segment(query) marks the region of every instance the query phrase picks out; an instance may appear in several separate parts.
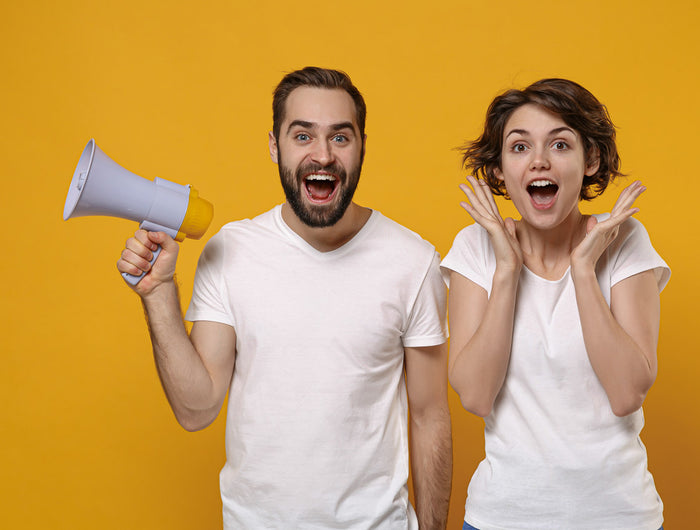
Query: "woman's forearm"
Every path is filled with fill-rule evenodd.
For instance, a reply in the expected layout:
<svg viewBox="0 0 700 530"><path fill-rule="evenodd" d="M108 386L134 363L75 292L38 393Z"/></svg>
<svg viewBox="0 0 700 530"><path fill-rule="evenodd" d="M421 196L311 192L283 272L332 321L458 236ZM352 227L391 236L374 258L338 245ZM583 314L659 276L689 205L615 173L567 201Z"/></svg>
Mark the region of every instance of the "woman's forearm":
<svg viewBox="0 0 700 530"><path fill-rule="evenodd" d="M453 303L453 292L450 296L450 315L454 352L449 373L451 385L459 395L465 409L482 417L489 415L506 376L510 357L518 277L515 273L501 274L497 272L494 276L491 293L487 300L485 291L481 290L483 298L480 303L475 303L474 297L463 296Z"/></svg>
<svg viewBox="0 0 700 530"><path fill-rule="evenodd" d="M607 304L602 294L593 267L572 267L572 274L585 345L592 366L609 399L612 410L618 416L628 415L640 408L647 393L655 379L657 370L656 359L656 345L658 337L659 307L658 291L652 271L633 276L614 286L611 295L611 307Z"/></svg>

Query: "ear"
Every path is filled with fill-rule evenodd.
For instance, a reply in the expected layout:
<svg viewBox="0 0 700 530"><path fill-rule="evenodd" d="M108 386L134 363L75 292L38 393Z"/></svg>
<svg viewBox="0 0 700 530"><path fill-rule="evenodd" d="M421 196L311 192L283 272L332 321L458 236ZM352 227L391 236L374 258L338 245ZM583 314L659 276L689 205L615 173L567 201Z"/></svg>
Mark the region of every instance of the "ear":
<svg viewBox="0 0 700 530"><path fill-rule="evenodd" d="M277 142L272 131L271 130L268 134L270 156L272 161L277 164L278 162L278 149Z"/></svg>
<svg viewBox="0 0 700 530"><path fill-rule="evenodd" d="M586 163L586 167L584 172L585 176L593 176L598 170L600 166L600 156L599 151L596 149L591 151L589 155Z"/></svg>
<svg viewBox="0 0 700 530"><path fill-rule="evenodd" d="M493 173L496 178L501 181L505 181L504 180L503 174L500 168L498 166L493 169Z"/></svg>

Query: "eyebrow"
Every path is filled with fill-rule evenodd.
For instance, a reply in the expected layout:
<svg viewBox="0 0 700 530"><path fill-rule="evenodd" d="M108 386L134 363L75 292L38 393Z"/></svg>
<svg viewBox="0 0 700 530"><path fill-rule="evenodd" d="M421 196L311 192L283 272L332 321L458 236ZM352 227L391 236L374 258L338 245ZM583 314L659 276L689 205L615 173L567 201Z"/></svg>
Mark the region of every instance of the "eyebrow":
<svg viewBox="0 0 700 530"><path fill-rule="evenodd" d="M312 129L317 128L317 124L313 122L310 122L302 120L293 120L289 125L287 131L288 133L292 128L297 127ZM332 124L330 127L332 131L337 131L347 129L351 129L354 133L354 127L353 122L348 121Z"/></svg>
<svg viewBox="0 0 700 530"><path fill-rule="evenodd" d="M354 131L354 126L352 122L346 121L347 122L342 122L334 124L331 127L332 130L336 131L344 129L350 129Z"/></svg>
<svg viewBox="0 0 700 530"><path fill-rule="evenodd" d="M548 134L550 136L558 134L562 132L569 132L575 135L575 131L569 127L563 126L551 130ZM512 134L520 134L526 136L529 134L527 130L523 129L513 129L506 134L505 140Z"/></svg>

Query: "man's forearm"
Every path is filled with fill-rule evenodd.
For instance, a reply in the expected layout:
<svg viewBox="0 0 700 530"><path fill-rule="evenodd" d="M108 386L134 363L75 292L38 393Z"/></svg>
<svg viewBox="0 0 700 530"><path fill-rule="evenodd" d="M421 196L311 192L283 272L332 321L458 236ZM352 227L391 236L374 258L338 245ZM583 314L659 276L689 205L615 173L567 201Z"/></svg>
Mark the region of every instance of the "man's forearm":
<svg viewBox="0 0 700 530"><path fill-rule="evenodd" d="M439 408L420 418L411 418L411 462L416 509L420 530L442 530L446 528L452 477L452 447L451 426L449 409L446 402L444 407Z"/></svg>
<svg viewBox="0 0 700 530"><path fill-rule="evenodd" d="M178 420L186 429L190 430L198 428L197 422L192 422L192 417L197 415L197 411L208 408L212 391L212 382L205 366L189 338L182 315L177 284L173 282L166 284L162 284L157 291L142 300L153 348L154 358L160 380L169 402Z"/></svg>

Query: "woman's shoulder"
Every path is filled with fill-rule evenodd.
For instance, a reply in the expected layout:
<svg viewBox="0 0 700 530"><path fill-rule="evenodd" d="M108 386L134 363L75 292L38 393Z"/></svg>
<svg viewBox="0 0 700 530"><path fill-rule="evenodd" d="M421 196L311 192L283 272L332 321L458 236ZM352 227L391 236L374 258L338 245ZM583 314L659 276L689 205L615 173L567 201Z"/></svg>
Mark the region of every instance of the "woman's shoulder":
<svg viewBox="0 0 700 530"><path fill-rule="evenodd" d="M632 275L648 270L653 270L660 290L664 288L670 277L670 268L653 245L646 229L642 222L636 218L632 217L623 222L616 238L607 249L607 259L603 262L609 269L613 284ZM599 221L605 220L609 216L605 214Z"/></svg>
<svg viewBox="0 0 700 530"><path fill-rule="evenodd" d="M442 261L441 265L443 272L454 271L470 279L488 290L495 265L495 255L487 231L476 223L475 223L460 230L454 240L452 247Z"/></svg>
<svg viewBox="0 0 700 530"><path fill-rule="evenodd" d="M482 226L477 223L474 223L461 229L454 238L453 244L453 248L458 246L479 247L486 248L490 247L490 239L487 231Z"/></svg>

